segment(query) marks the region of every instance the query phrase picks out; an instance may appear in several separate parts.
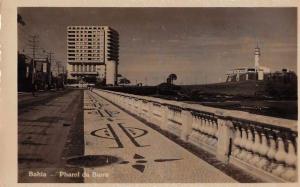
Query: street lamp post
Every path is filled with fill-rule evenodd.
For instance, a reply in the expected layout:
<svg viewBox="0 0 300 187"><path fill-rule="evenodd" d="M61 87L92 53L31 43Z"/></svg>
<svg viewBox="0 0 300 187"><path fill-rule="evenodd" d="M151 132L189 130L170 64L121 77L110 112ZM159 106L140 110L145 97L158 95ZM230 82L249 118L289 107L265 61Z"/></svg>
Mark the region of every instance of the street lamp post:
<svg viewBox="0 0 300 187"><path fill-rule="evenodd" d="M35 70L36 72L35 67L35 61L33 57L32 62L32 83L31 81L32 89L32 95L35 96Z"/></svg>

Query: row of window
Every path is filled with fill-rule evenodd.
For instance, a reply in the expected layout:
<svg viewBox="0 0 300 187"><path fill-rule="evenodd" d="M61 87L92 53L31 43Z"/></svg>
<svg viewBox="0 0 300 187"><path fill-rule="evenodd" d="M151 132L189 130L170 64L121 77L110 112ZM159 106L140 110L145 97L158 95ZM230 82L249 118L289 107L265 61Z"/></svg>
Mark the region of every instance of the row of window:
<svg viewBox="0 0 300 187"><path fill-rule="evenodd" d="M103 49L105 47L102 45L77 45L75 46L68 46L68 48L73 49L101 49L99 48Z"/></svg>
<svg viewBox="0 0 300 187"><path fill-rule="evenodd" d="M79 53L79 52L82 53L100 53L101 52L102 54L103 50L68 50L68 52L72 53L76 53L74 52Z"/></svg>
<svg viewBox="0 0 300 187"><path fill-rule="evenodd" d="M103 57L103 55L97 54L68 54L68 56L73 56L80 57L78 56L88 57L86 56L91 57Z"/></svg>
<svg viewBox="0 0 300 187"><path fill-rule="evenodd" d="M105 27L95 26L69 26L68 29L96 29L101 30L99 29L103 30L104 28Z"/></svg>
<svg viewBox="0 0 300 187"><path fill-rule="evenodd" d="M96 65L72 65L72 71L75 72L96 72Z"/></svg>
<svg viewBox="0 0 300 187"><path fill-rule="evenodd" d="M104 48L104 46L102 45L81 45L71 46L72 45L68 46L68 49L100 49L100 50Z"/></svg>
<svg viewBox="0 0 300 187"><path fill-rule="evenodd" d="M74 44L79 45L100 45L100 42L68 42L69 45L76 45ZM102 41L101 44L102 45L103 45Z"/></svg>
<svg viewBox="0 0 300 187"><path fill-rule="evenodd" d="M68 34L68 37L98 37L102 36L102 38L104 34L103 33L99 34L95 34L95 32L92 36L92 34L77 34L73 33L75 34Z"/></svg>
<svg viewBox="0 0 300 187"><path fill-rule="evenodd" d="M101 60L102 62L103 58L68 58L68 60L75 61L89 60L90 61L97 61Z"/></svg>
<svg viewBox="0 0 300 187"><path fill-rule="evenodd" d="M79 30L74 31L76 30L72 30L70 31L69 29L68 33L89 33L87 34L96 33L103 33L103 31L89 30L90 31L83 30L77 31Z"/></svg>
<svg viewBox="0 0 300 187"><path fill-rule="evenodd" d="M69 38L68 41L100 41L100 38L88 38L90 39L86 38L80 38L82 39L75 38L77 39L73 38Z"/></svg>
<svg viewBox="0 0 300 187"><path fill-rule="evenodd" d="M80 46L76 45L78 46L70 46L67 48L78 49L100 49L101 51L102 50L104 46L101 46L101 49L100 48L100 46L98 45L78 45ZM69 51L72 52L74 52L74 50ZM96 51L94 52L98 52L100 51ZM79 50L78 51L79 53Z"/></svg>

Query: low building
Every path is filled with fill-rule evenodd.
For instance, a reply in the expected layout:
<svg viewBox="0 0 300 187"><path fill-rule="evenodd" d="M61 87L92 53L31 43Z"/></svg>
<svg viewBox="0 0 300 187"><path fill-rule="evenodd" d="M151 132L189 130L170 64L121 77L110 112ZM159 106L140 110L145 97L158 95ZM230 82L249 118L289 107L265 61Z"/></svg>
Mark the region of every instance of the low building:
<svg viewBox="0 0 300 187"><path fill-rule="evenodd" d="M235 82L251 80L265 80L268 76L269 73L270 75L270 69L267 67L261 66L259 62L260 56L260 48L257 46L254 51L254 67L237 68L231 70L226 73L227 77L226 82Z"/></svg>
<svg viewBox="0 0 300 187"><path fill-rule="evenodd" d="M36 85L36 89L47 89L49 88L51 84L51 80L52 76L51 75L51 71L50 67L51 65L48 59L49 58L45 58L35 59L34 64L32 58L24 54L18 53L18 91L30 91L32 88L33 81Z"/></svg>

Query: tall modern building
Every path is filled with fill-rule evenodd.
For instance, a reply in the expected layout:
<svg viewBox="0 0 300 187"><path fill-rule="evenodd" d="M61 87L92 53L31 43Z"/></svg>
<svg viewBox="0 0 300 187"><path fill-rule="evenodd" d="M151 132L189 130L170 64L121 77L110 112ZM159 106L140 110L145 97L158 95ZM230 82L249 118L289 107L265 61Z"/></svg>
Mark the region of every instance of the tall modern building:
<svg viewBox="0 0 300 187"><path fill-rule="evenodd" d="M119 49L119 36L118 32L111 28L107 26L67 26L67 60L68 64L67 68L68 72L68 79L82 79L91 82L98 80L106 80L106 85L115 85L117 81Z"/></svg>

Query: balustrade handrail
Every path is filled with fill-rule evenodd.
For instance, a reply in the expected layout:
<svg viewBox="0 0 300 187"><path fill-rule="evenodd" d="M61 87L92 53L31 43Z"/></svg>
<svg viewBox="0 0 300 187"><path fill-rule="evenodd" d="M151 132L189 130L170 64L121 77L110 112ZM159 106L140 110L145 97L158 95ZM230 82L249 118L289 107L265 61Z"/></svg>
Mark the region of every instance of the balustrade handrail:
<svg viewBox="0 0 300 187"><path fill-rule="evenodd" d="M259 124L263 124L275 126L281 128L289 129L290 130L296 132L298 131L297 122L297 120L292 120L267 116L256 114L249 113L249 112L233 110L229 110L201 105L202 104L192 104L169 100L158 98L151 97L147 96L142 96L125 93L118 92L106 90L100 90L102 91L113 94L132 98L136 99L143 100L150 102L158 103L162 105L172 105L180 108L183 110L189 110L193 111L206 112L214 114L215 116L219 118L236 119L241 119L241 120L253 122Z"/></svg>

